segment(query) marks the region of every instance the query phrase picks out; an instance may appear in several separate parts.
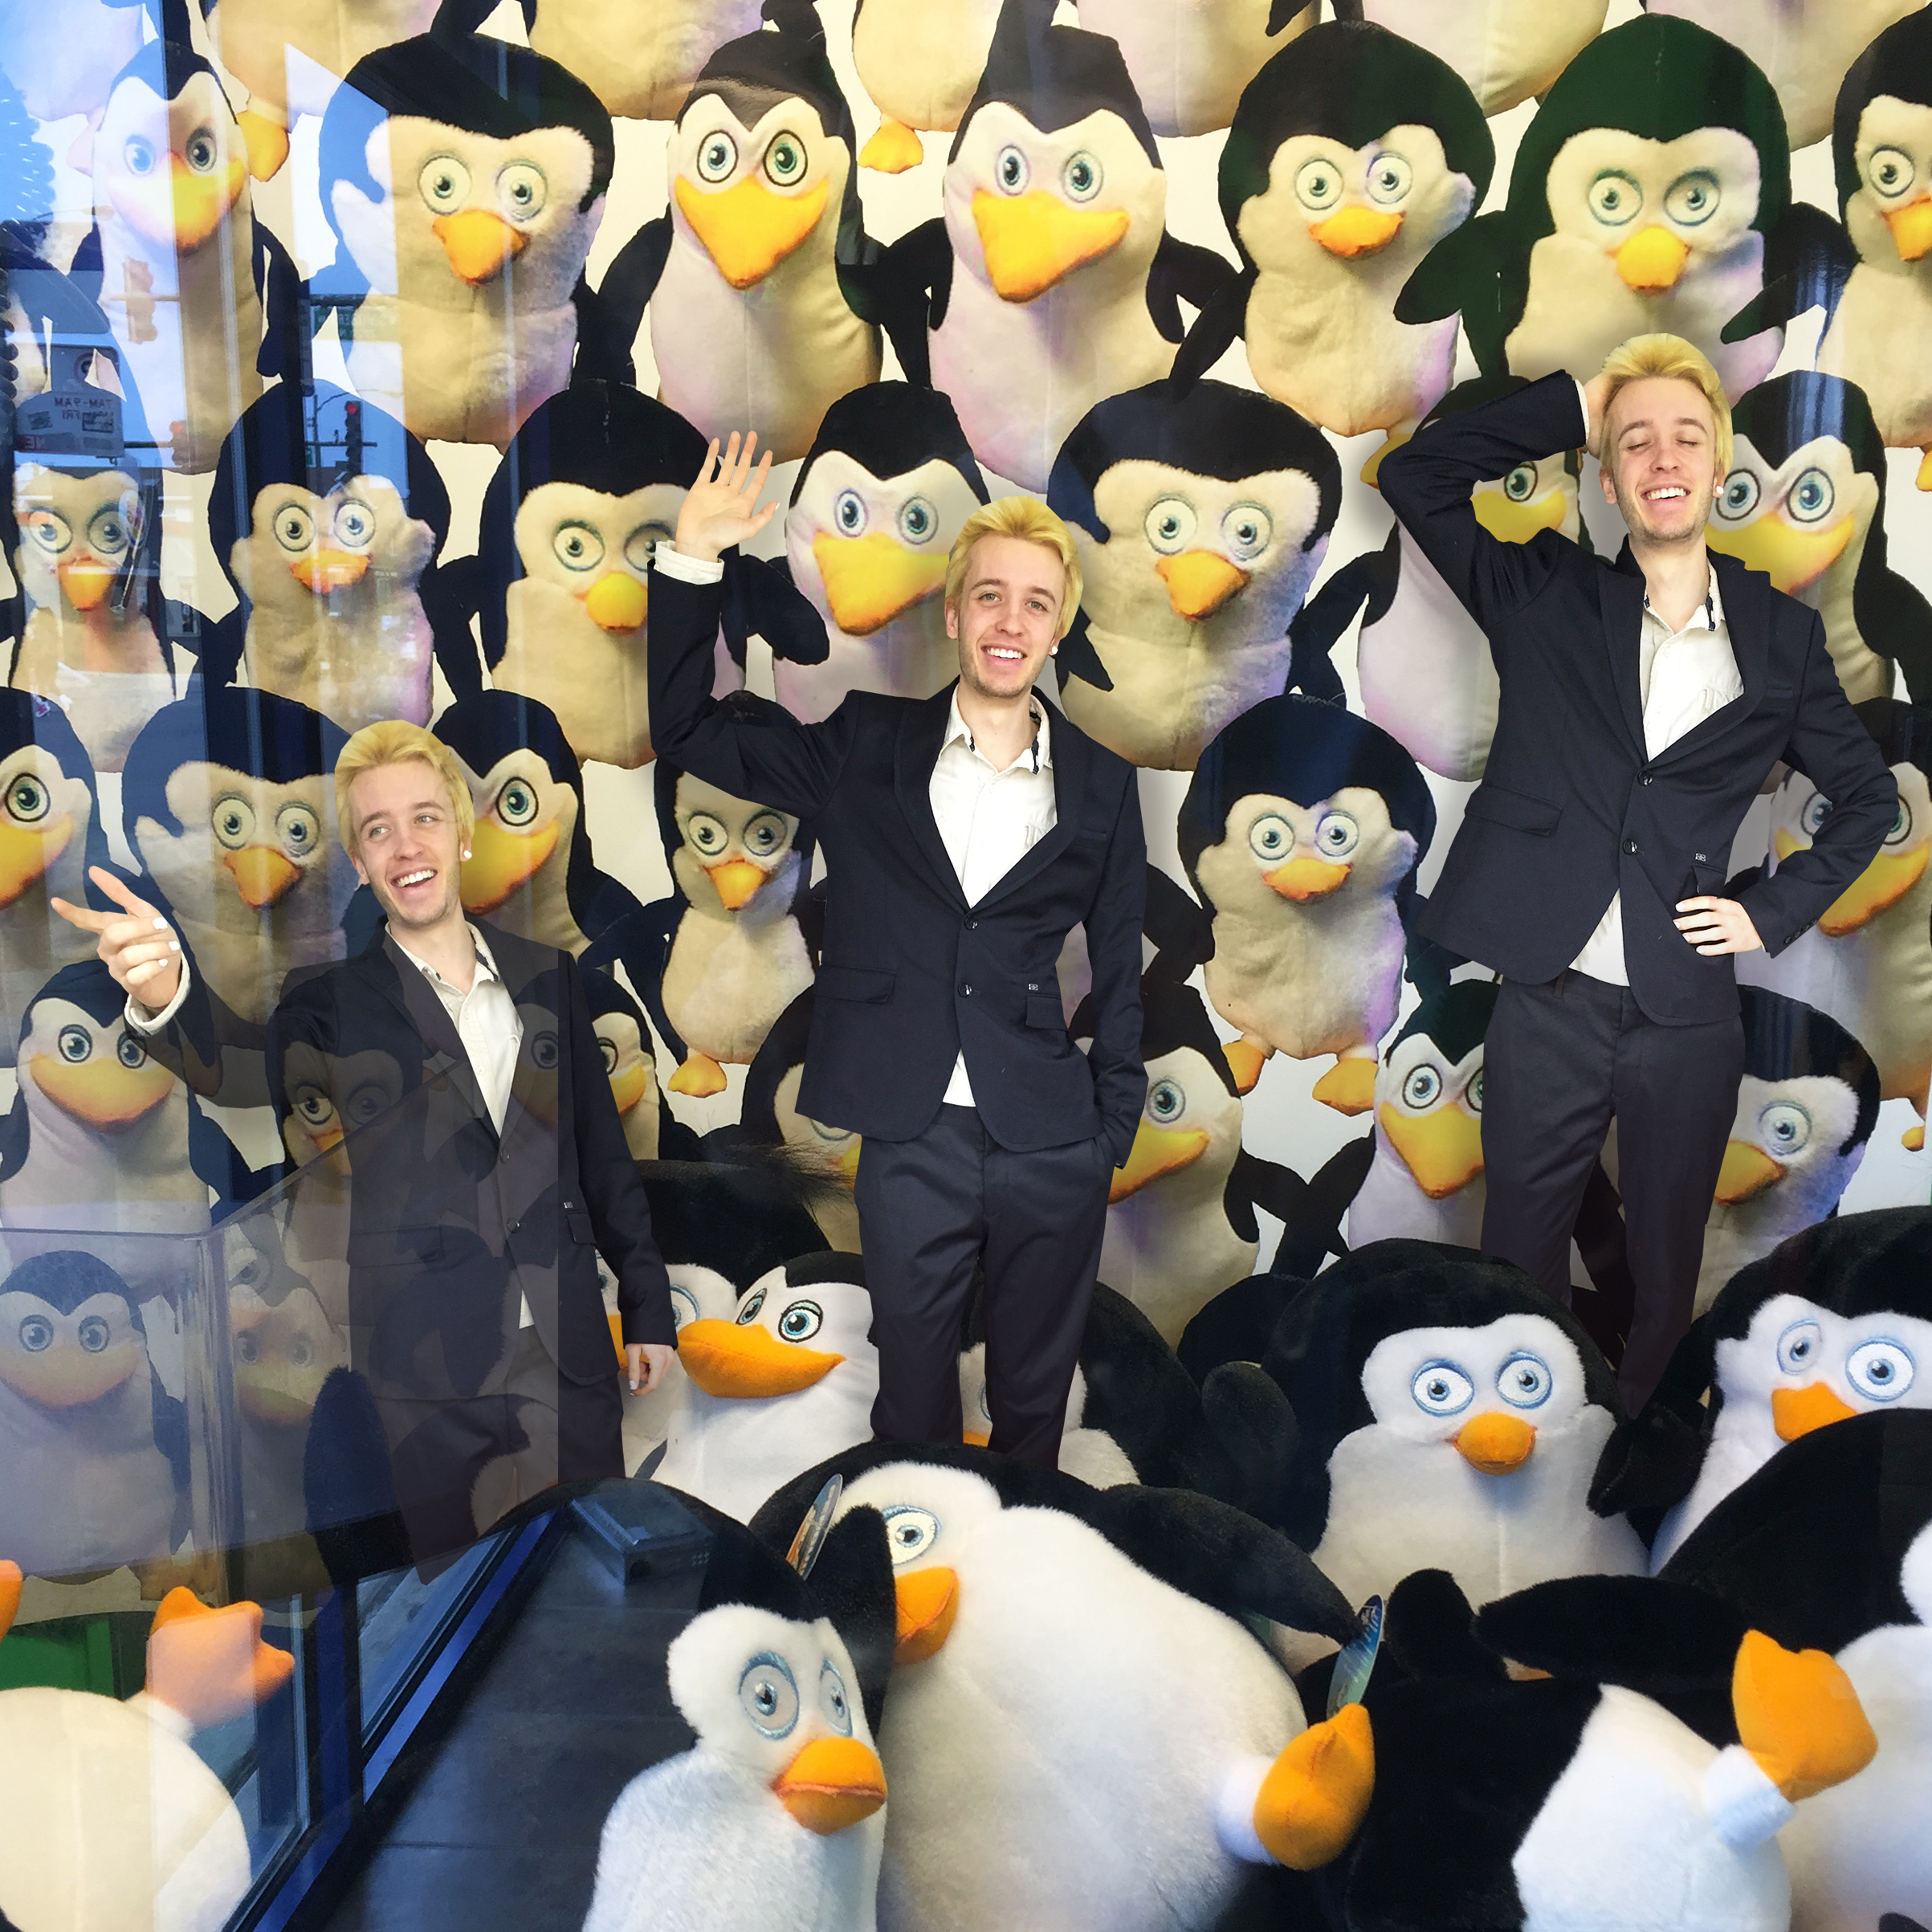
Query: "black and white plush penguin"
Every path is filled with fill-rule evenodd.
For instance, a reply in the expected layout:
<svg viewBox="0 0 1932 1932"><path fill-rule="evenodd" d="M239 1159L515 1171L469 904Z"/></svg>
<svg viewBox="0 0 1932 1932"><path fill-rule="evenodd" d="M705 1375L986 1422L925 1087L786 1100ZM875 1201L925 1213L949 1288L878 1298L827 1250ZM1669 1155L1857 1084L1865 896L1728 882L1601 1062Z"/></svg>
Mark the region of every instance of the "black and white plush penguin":
<svg viewBox="0 0 1932 1932"><path fill-rule="evenodd" d="M1457 74L1435 55L1372 22L1338 20L1320 25L1270 59L1243 92L1219 166L1220 206L1241 256L1242 274L1196 326L1180 365L1188 375L1205 373L1237 333L1245 336L1249 367L1262 389L1342 437L1381 430L1403 439L1450 387L1457 343L1453 314L1420 323L1399 316L1396 298L1430 250L1467 222L1488 190L1495 153L1482 108Z"/></svg>
<svg viewBox="0 0 1932 1932"><path fill-rule="evenodd" d="M1740 1268L1767 1253L1785 1238L1832 1215L1863 1158L1879 1110L1881 1084L1877 1070L1863 1046L1833 1019L1800 1002L1748 984L1739 988L1746 1055L1737 1107L1706 1230L1695 1307L1702 1314Z"/></svg>
<svg viewBox="0 0 1932 1932"><path fill-rule="evenodd" d="M883 353L869 279L877 250L863 232L852 119L827 57L824 34L810 0L766 0L763 10L776 31L751 32L716 49L691 88L669 140L667 213L642 229L612 263L601 284L622 339L631 340L646 308L660 397L709 438L749 429L780 463L804 456L827 409L840 396L879 377Z"/></svg>
<svg viewBox="0 0 1932 1932"><path fill-rule="evenodd" d="M1142 0L1088 0L1081 14L1082 26L1116 39L1155 133L1164 137L1207 133L1229 126L1243 90L1274 52L1305 34L1320 16L1319 0L1217 0L1178 15L1166 7L1146 6Z"/></svg>
<svg viewBox="0 0 1932 1932"><path fill-rule="evenodd" d="M1898 1207L1837 1217L1800 1232L1738 1273L1681 1343L1654 1396L1607 1451L1592 1499L1599 1507L1627 1509L1656 1524L1651 1563L1660 1569L1719 1503L1775 1457L1784 1445L1860 1412L1932 1406L1932 1209Z"/></svg>
<svg viewBox="0 0 1932 1932"><path fill-rule="evenodd" d="M1349 1209L1348 1238L1352 1247L1398 1236L1478 1249L1486 1193L1482 1137L1484 1036L1498 997L1495 984L1465 979L1424 999L1383 1056L1376 1074L1374 1159Z"/></svg>
<svg viewBox="0 0 1932 1932"><path fill-rule="evenodd" d="M774 662L776 699L796 716L809 722L825 719L854 689L919 699L934 695L957 675L958 646L946 635L942 592L950 548L968 517L989 498L986 485L948 397L898 381L870 383L838 400L827 412L795 482L784 528L791 579L822 617L830 643L823 663Z"/></svg>
<svg viewBox="0 0 1932 1932"><path fill-rule="evenodd" d="M1865 398L1855 387L1834 377L1796 370L1762 384L1742 399L1733 413L1734 454L1708 527L1708 544L1768 574L1774 587L1819 610L1840 683L1853 702L1893 695L1895 673L1902 669L1910 692L1922 702L1932 701L1932 607L1915 585L1889 568L1885 528L1885 454Z"/></svg>
<svg viewBox="0 0 1932 1932"><path fill-rule="evenodd" d="M1062 703L1076 724L1140 766L1191 770L1204 745L1242 712L1286 689L1291 674L1290 627L1324 559L1341 500L1340 467L1326 438L1291 409L1245 388L1208 381L1178 396L1165 381L1105 399L1086 414L1060 449L1047 488L1048 502L1071 526L1083 573L1082 608L1058 654Z"/></svg>
<svg viewBox="0 0 1932 1932"><path fill-rule="evenodd" d="M909 377L930 381L952 397L977 458L995 473L1028 490L1043 491L1061 443L1096 401L1167 376L1183 332L1177 297L1199 307L1233 274L1224 257L1172 238L1165 229L1167 177L1154 137L1116 42L1076 28L1047 25L1035 0L1005 0L984 74L950 150L944 179L944 213L894 244L887 274L895 345Z"/></svg>
<svg viewBox="0 0 1932 1932"><path fill-rule="evenodd" d="M1348 1114L1373 1106L1377 1050L1396 1016L1414 876L1434 834L1435 806L1415 761L1391 736L1337 705L1291 694L1265 700L1229 725L1203 753L1180 809L1177 829L1180 858L1213 923L1213 952L1204 970L1209 1001L1241 1037L1227 1049L1240 1090L1251 1089L1267 1056L1278 1050L1298 1059L1334 1054L1337 1062L1314 1086L1315 1098Z"/></svg>
<svg viewBox="0 0 1932 1932"><path fill-rule="evenodd" d="M858 79L881 113L881 124L860 151L860 166L886 173L901 173L919 165L925 156L918 131L954 132L967 109L988 59L1001 0L858 0L852 21L852 58Z"/></svg>
<svg viewBox="0 0 1932 1932"><path fill-rule="evenodd" d="M1743 52L1694 23L1650 14L1613 29L1582 49L1550 89L1516 150L1507 204L1439 242L1404 291L1396 314L1417 324L1461 315L1482 372L1538 377L1559 369L1596 371L1614 346L1636 334L1663 330L1689 338L1711 359L1733 400L1768 375L1781 347L1782 331L1768 326L1732 342L1726 326L1752 301L1821 217L1792 210L1784 117L1771 84Z"/></svg>
<svg viewBox="0 0 1932 1932"><path fill-rule="evenodd" d="M1603 0L1474 0L1474 4L1445 10L1426 0L1361 0L1359 15L1422 46L1453 67L1476 96L1486 115L1497 115L1547 89L1572 58L1600 31L1608 7Z"/></svg>
<svg viewBox="0 0 1932 1932"><path fill-rule="evenodd" d="M624 1131L627 1150L636 1161L694 1157L696 1139L676 1123L657 1075L655 1053L648 1027L640 1008L613 977L596 968L583 968L581 972L601 1056Z"/></svg>
<svg viewBox="0 0 1932 1932"><path fill-rule="evenodd" d="M695 1615L670 1644L666 1663L671 1698L695 1737L691 1747L643 1771L620 1793L603 1826L595 1889L583 1932L874 1932L888 1786L874 1733L895 1621L891 1573L878 1518L863 1517L834 1529L816 1553L840 1593L831 1606L776 1553L700 1503L691 1510L713 1535Z"/></svg>
<svg viewBox="0 0 1932 1932"><path fill-rule="evenodd" d="M0 1440L5 1440L8 1482L0 1487L0 1531L14 1561L31 1575L56 1577L164 1557L173 1545L177 1502L188 1482L186 1424L180 1404L165 1392L150 1360L145 1330L129 1287L108 1263L78 1249L57 1249L32 1255L0 1281Z"/></svg>
<svg viewBox="0 0 1932 1932"><path fill-rule="evenodd" d="M1273 1775L1307 1726L1294 1682L1245 1620L1256 1616L1343 1643L1355 1629L1347 1604L1298 1550L1237 1511L1184 1492L1129 1486L1106 1490L974 1449L875 1444L846 1451L777 1492L753 1523L768 1543L785 1548L827 1477L843 1477L834 1524L872 1510L882 1517L895 1578L898 1643L878 1740L891 1788L881 1918L940 1932L1024 1928L1029 1932L1205 1932L1242 1891L1249 1865L1306 1858L1302 1821L1288 1800L1296 1759ZM1099 1721L1131 1706L1131 1722Z"/></svg>
<svg viewBox="0 0 1932 1932"><path fill-rule="evenodd" d="M506 446L537 403L568 385L575 368L593 376L629 374L583 275L615 161L610 117L590 88L564 68L524 47L477 34L431 32L387 45L357 62L330 100L319 136L319 198L338 245L335 261L311 279L313 297L334 310L353 385L422 438Z"/></svg>
<svg viewBox="0 0 1932 1932"><path fill-rule="evenodd" d="M564 0L520 0L530 46L567 68L592 87L614 117L669 120L679 112L705 62L715 48L737 36L757 30L760 0L663 0L642 11L627 4L584 6ZM480 10L487 12L487 0L476 0Z"/></svg>
<svg viewBox="0 0 1932 1932"><path fill-rule="evenodd" d="M450 524L448 494L425 448L393 415L331 385L282 382L251 404L223 445L208 507L210 543L239 601L204 654L204 674L213 683L234 679L301 703L348 731L390 717L426 724L433 711L432 671L438 666L456 696L479 688L474 642L437 565Z"/></svg>

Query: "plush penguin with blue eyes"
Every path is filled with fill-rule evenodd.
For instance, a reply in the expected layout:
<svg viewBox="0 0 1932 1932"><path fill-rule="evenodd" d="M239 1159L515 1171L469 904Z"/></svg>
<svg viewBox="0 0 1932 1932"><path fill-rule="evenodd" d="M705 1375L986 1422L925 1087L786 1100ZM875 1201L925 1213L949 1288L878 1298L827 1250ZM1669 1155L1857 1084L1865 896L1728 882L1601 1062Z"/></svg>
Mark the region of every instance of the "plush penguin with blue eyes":
<svg viewBox="0 0 1932 1932"><path fill-rule="evenodd" d="M1335 1054L1337 1063L1315 1083L1314 1098L1347 1114L1365 1111L1374 1104L1377 1049L1396 1017L1415 874L1434 834L1435 807L1420 770L1393 737L1335 704L1291 694L1266 699L1226 727L1203 753L1181 807L1177 828L1180 858L1213 927L1204 976L1209 1003L1241 1036L1226 1049L1241 1092L1251 1090L1267 1057L1278 1050L1298 1060Z"/></svg>
<svg viewBox="0 0 1932 1932"><path fill-rule="evenodd" d="M742 1527L696 1502L688 1506L713 1535L695 1615L671 1643L666 1661L671 1698L695 1736L691 1747L641 1772L617 1798L603 1828L588 1932L874 1932L888 1790L874 1736L895 1620L891 1570L878 1518L870 1513L834 1528L815 1550L808 1580Z"/></svg>
<svg viewBox="0 0 1932 1932"><path fill-rule="evenodd" d="M312 299L334 312L353 386L422 438L507 446L531 410L581 374L628 377L627 347L606 334L603 311L583 278L616 158L609 116L589 88L564 68L524 47L476 34L434 31L389 44L359 60L331 99L320 131L318 193L338 246L334 263L311 279Z"/></svg>
<svg viewBox="0 0 1932 1932"><path fill-rule="evenodd" d="M1771 1251L1782 1240L1832 1215L1863 1158L1879 1111L1881 1082L1871 1058L1857 1040L1826 1014L1762 988L1746 984L1739 988L1746 1052L1737 1108L1706 1231L1695 1306L1702 1314L1739 1269Z"/></svg>
<svg viewBox="0 0 1932 1932"><path fill-rule="evenodd" d="M1101 401L1074 429L1055 459L1046 499L1071 527L1083 574L1082 608L1058 655L1063 706L1078 726L1139 766L1191 770L1204 745L1242 712L1285 690L1294 675L1292 628L1324 558L1341 501L1340 467L1327 439L1294 410L1246 389L1209 381L1179 396L1164 381Z"/></svg>
<svg viewBox="0 0 1932 1932"><path fill-rule="evenodd" d="M1932 700L1932 606L1917 587L1889 568L1885 522L1885 454L1865 398L1857 389L1834 377L1796 370L1762 384L1740 401L1733 414L1734 454L1707 531L1708 545L1768 574L1775 588L1819 610L1839 683L1853 702L1893 695L1895 675L1902 669L1909 691L1922 702Z"/></svg>
<svg viewBox="0 0 1932 1932"><path fill-rule="evenodd" d="M822 663L774 662L775 695L789 711L809 723L826 718L853 689L919 699L932 695L957 675L958 646L946 634L942 593L950 548L965 520L988 499L988 488L948 397L900 382L873 382L838 400L827 412L793 487L784 530L790 577L822 617L830 646Z"/></svg>
<svg viewBox="0 0 1932 1932"><path fill-rule="evenodd" d="M1854 1415L1898 1407L1932 1408L1932 1209L1897 1207L1837 1217L1800 1232L1738 1273L1681 1343L1653 1398L1608 1448L1592 1498L1595 1507L1627 1510L1652 1530L1651 1563L1660 1569L1718 1505L1792 1441Z"/></svg>
<svg viewBox="0 0 1932 1932"><path fill-rule="evenodd" d="M948 157L943 185L944 213L895 243L886 264L885 294L895 346L910 379L931 381L952 397L976 456L989 470L1025 489L1043 491L1060 445L1095 401L1168 376L1183 333L1179 299L1200 307L1233 276L1225 259L1167 233L1165 167L1117 43L1100 35L1048 23L1036 0L1005 0L984 73Z"/></svg>
<svg viewBox="0 0 1932 1932"><path fill-rule="evenodd" d="M839 396L879 377L883 353L872 276L878 251L863 231L852 118L826 55L824 33L810 0L766 0L763 11L776 31L752 32L716 48L691 88L670 134L667 157L670 208L641 230L613 261L600 285L625 340L631 340L646 311L660 397L708 438L749 429L780 463L805 456L825 411Z"/></svg>
<svg viewBox="0 0 1932 1932"><path fill-rule="evenodd" d="M695 1157L696 1137L675 1121L657 1074L654 1050L648 1025L640 1009L614 978L595 968L581 969L598 1045L615 1104L624 1126L626 1147L635 1161Z"/></svg>
<svg viewBox="0 0 1932 1932"><path fill-rule="evenodd" d="M1245 337L1249 367L1262 389L1339 436L1383 430L1404 438L1451 385L1457 340L1453 315L1419 324L1399 316L1396 298L1428 251L1466 222L1487 191L1494 149L1481 108L1453 68L1400 35L1363 21L1336 21L1319 26L1273 58L1245 90L1220 161L1220 206L1241 257L1242 274L1195 325L1176 373L1204 374L1238 334Z"/></svg>
<svg viewBox="0 0 1932 1932"><path fill-rule="evenodd" d="M1404 37L1443 59L1464 79L1487 116L1497 115L1547 89L1571 59L1600 31L1608 8L1604 0L1478 0L1453 8L1442 8L1429 0L1360 0L1359 16Z"/></svg>
<svg viewBox="0 0 1932 1932"><path fill-rule="evenodd" d="M929 1931L1209 1932L1272 1865L1314 1865L1340 1848L1359 1812L1340 1804L1319 1824L1304 1806L1310 1760L1343 1759L1351 1795L1365 1800L1371 1773L1359 1752L1361 1714L1310 1730L1294 1682L1249 1620L1260 1616L1316 1641L1348 1642L1356 1627L1347 1604L1295 1547L1237 1510L1184 1491L1128 1486L1097 1491L1068 1476L962 1447L874 1444L851 1449L798 1478L764 1505L752 1526L775 1548L787 1547L828 1476L843 1478L834 1522L882 1517L895 1575L897 1641L878 1742L891 1788L881 1918ZM1098 1722L1096 1714L1131 1710L1131 1723ZM812 1575L829 1585L830 1544Z"/></svg>
<svg viewBox="0 0 1932 1932"><path fill-rule="evenodd" d="M1616 344L1638 333L1665 331L1689 339L1711 359L1733 400L1767 376L1779 353L1783 332L1772 325L1733 341L1728 326L1779 274L1825 218L1791 203L1784 119L1771 85L1742 51L1693 22L1649 14L1613 29L1582 49L1550 89L1517 149L1507 204L1440 240L1403 291L1396 314L1408 323L1441 322L1459 312L1482 372L1537 377L1561 369L1595 371Z"/></svg>

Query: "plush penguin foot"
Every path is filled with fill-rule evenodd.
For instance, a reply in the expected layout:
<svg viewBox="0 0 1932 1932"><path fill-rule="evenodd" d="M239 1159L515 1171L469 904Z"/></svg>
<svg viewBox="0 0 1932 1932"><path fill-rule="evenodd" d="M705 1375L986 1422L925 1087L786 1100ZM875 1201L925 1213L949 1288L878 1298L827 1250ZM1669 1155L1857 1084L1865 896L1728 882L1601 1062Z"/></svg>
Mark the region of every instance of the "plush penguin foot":
<svg viewBox="0 0 1932 1932"><path fill-rule="evenodd" d="M1785 1796L1795 1803L1844 1781L1865 1767L1877 1751L1877 1739L1851 1681L1833 1657L1819 1650L1788 1651L1760 1631L1747 1631L1734 1663L1731 1698L1740 1739L1747 1752Z"/></svg>
<svg viewBox="0 0 1932 1932"><path fill-rule="evenodd" d="M1922 453L1922 462L1916 478L1917 487L1922 491L1932 491L1932 446L1928 446Z"/></svg>
<svg viewBox="0 0 1932 1932"><path fill-rule="evenodd" d="M1388 455L1410 439L1413 431L1407 430L1393 430L1388 432L1384 442L1372 454L1361 471L1361 482L1372 487L1380 487L1377 481L1380 466Z"/></svg>
<svg viewBox="0 0 1932 1932"><path fill-rule="evenodd" d="M1926 1123L1921 1121L1906 1130L1901 1136L1901 1146L1910 1151L1918 1151L1924 1147L1926 1141Z"/></svg>
<svg viewBox="0 0 1932 1932"><path fill-rule="evenodd" d="M248 154L250 172L255 180L267 181L279 171L286 161L291 149L287 128L279 121L251 110L245 110L237 117Z"/></svg>
<svg viewBox="0 0 1932 1932"><path fill-rule="evenodd" d="M666 1083L670 1091L693 1098L707 1098L724 1090L727 1082L721 1065L709 1056L692 1050Z"/></svg>
<svg viewBox="0 0 1932 1932"><path fill-rule="evenodd" d="M1224 1044L1223 1051L1239 1094L1245 1095L1254 1088L1270 1050L1244 1037Z"/></svg>
<svg viewBox="0 0 1932 1932"><path fill-rule="evenodd" d="M261 1641L262 1612L258 1604L245 1601L215 1609L203 1604L183 1587L167 1595L157 1610L148 1645L146 1689L150 1697L177 1712L197 1730L226 1721L251 1709L288 1681L294 1669L293 1657Z"/></svg>
<svg viewBox="0 0 1932 1932"><path fill-rule="evenodd" d="M1343 1058L1316 1082L1312 1090L1314 1099L1351 1116L1369 1111L1374 1103L1376 1062L1372 1058Z"/></svg>
<svg viewBox="0 0 1932 1932"><path fill-rule="evenodd" d="M903 123L887 116L862 149L858 162L862 168L890 174L903 173L921 165L924 157L923 145L916 132Z"/></svg>
<svg viewBox="0 0 1932 1932"><path fill-rule="evenodd" d="M1331 1862L1344 1849L1362 1823L1374 1788L1375 1769L1372 1732L1367 1713L1360 1703L1350 1703L1327 1721L1310 1727L1284 1747L1262 1782L1253 1809L1253 1833L1278 1863L1295 1870L1309 1871Z"/></svg>
<svg viewBox="0 0 1932 1932"><path fill-rule="evenodd" d="M23 1584L22 1572L18 1564L10 1560L0 1560L0 1637L5 1636L18 1612Z"/></svg>

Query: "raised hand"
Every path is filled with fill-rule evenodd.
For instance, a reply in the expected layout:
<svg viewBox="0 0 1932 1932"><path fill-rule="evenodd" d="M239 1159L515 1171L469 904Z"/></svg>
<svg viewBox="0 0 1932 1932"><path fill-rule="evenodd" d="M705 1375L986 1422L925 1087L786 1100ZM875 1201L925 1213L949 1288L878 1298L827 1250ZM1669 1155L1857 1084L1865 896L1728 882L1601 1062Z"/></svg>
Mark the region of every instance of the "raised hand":
<svg viewBox="0 0 1932 1932"><path fill-rule="evenodd" d="M754 465L752 459L757 441L755 431L741 437L733 431L720 459L719 440L712 438L699 477L687 494L677 521L674 546L680 554L699 560L715 560L726 548L747 542L764 528L777 511L776 501L759 510L756 503L768 477L773 455L768 448Z"/></svg>
<svg viewBox="0 0 1932 1932"><path fill-rule="evenodd" d="M94 884L122 909L117 912L99 912L55 897L49 901L54 911L75 927L98 935L97 952L118 984L152 1013L167 1007L180 985L182 967L180 943L166 919L105 869L95 866L88 874Z"/></svg>
<svg viewBox="0 0 1932 1932"><path fill-rule="evenodd" d="M1584 386L1587 412L1587 446L1589 454L1602 460L1604 454L1604 440L1612 378L1601 373Z"/></svg>

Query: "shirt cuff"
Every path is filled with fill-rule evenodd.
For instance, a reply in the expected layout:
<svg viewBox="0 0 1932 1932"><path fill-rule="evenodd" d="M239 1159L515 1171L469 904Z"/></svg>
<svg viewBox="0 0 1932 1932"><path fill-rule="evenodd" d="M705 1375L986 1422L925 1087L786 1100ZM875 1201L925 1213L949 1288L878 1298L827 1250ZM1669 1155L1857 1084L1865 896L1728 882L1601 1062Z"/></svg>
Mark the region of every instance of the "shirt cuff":
<svg viewBox="0 0 1932 1932"><path fill-rule="evenodd" d="M723 560L703 560L686 556L670 544L661 542L654 546L652 556L652 567L662 574L691 585L711 585L721 581L723 573Z"/></svg>
<svg viewBox="0 0 1932 1932"><path fill-rule="evenodd" d="M139 1035L151 1036L160 1032L176 1018L187 996L190 982L190 969L185 958L181 964L177 990L165 1006L158 1011L151 1011L130 992L126 1001L124 1011L124 1022L128 1029Z"/></svg>

